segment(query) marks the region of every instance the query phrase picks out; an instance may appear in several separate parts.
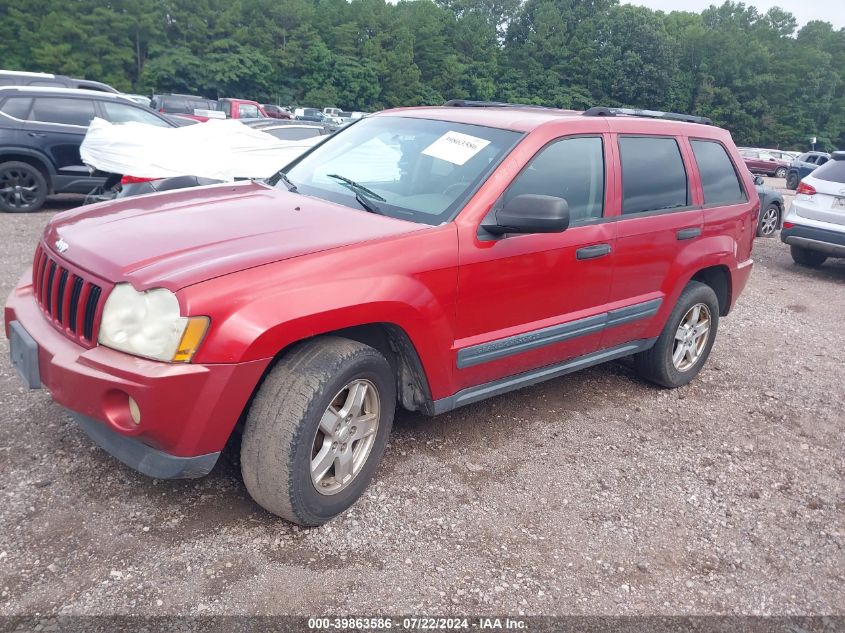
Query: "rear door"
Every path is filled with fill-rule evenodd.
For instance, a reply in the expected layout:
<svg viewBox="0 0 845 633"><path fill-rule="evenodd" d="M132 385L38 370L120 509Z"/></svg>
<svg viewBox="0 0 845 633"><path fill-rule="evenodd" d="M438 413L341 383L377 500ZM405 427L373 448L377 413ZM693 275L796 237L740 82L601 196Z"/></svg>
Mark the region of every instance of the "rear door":
<svg viewBox="0 0 845 633"><path fill-rule="evenodd" d="M79 152L80 145L87 131L88 126L96 114L94 99L74 96L46 96L34 95L33 105L25 129L27 134L37 140L52 160L57 170L54 185L57 192L86 193L99 183L100 179L91 178L89 168L82 163Z"/></svg>
<svg viewBox="0 0 845 633"><path fill-rule="evenodd" d="M692 157L686 139L672 136L657 136L634 134L616 135L614 144L618 151L617 168L621 174L621 214L617 222L615 265L608 306L624 317L617 320L616 325L607 329L600 345L608 347L649 336L654 318L677 288L678 263L685 249L693 247L703 232L703 213L700 204L695 202L689 176Z"/></svg>

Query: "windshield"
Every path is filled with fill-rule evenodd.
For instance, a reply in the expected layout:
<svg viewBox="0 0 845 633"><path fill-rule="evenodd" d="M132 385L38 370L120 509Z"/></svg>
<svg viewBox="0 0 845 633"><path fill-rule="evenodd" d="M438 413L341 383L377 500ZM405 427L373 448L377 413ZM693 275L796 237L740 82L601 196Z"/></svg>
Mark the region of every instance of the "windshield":
<svg viewBox="0 0 845 633"><path fill-rule="evenodd" d="M522 137L521 132L434 120L381 116L363 119L331 137L286 170L287 179L300 193L325 199L358 209L370 207L385 215L435 225L450 221L484 179Z"/></svg>

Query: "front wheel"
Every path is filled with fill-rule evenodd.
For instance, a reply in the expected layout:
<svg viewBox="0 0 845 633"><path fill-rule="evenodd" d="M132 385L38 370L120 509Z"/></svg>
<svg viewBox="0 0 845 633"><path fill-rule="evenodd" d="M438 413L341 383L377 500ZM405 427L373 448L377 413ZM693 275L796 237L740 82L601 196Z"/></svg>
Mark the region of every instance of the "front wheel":
<svg viewBox="0 0 845 633"><path fill-rule="evenodd" d="M35 166L19 161L11 161L0 164L0 210L12 213L24 213L37 211L44 205L48 192L48 184L43 174Z"/></svg>
<svg viewBox="0 0 845 633"><path fill-rule="evenodd" d="M781 167L776 170L775 175L778 178L785 178L787 174L787 170L785 167Z"/></svg>
<svg viewBox="0 0 845 633"><path fill-rule="evenodd" d="M718 300L713 290L708 285L692 280L683 291L662 332L652 348L635 355L635 368L642 377L663 387L674 388L687 384L698 375L707 359L714 343L719 321L719 307Z"/></svg>
<svg viewBox="0 0 845 633"><path fill-rule="evenodd" d="M780 223L780 207L776 204L772 203L766 207L760 216L757 232L757 237L772 237L777 230Z"/></svg>
<svg viewBox="0 0 845 633"><path fill-rule="evenodd" d="M787 175L786 187L791 190L796 190L799 182L799 179L797 173L793 172Z"/></svg>
<svg viewBox="0 0 845 633"><path fill-rule="evenodd" d="M383 454L392 424L396 403L395 377L387 360L375 349L358 342L337 337L323 337L300 345L279 361L266 377L250 408L244 431L241 452L241 470L246 487L255 501L269 511L297 524L308 526L321 525L348 509L361 495L373 477Z"/></svg>

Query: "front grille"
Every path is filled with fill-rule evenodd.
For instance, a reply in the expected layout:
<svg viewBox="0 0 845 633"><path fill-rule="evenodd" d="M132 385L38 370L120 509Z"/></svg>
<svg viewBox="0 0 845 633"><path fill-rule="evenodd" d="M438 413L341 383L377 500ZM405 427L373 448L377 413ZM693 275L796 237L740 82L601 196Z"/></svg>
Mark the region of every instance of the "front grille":
<svg viewBox="0 0 845 633"><path fill-rule="evenodd" d="M97 322L102 305L103 288L47 253L40 245L36 250L33 266L33 287L37 302L49 320L69 337L89 346L96 342Z"/></svg>

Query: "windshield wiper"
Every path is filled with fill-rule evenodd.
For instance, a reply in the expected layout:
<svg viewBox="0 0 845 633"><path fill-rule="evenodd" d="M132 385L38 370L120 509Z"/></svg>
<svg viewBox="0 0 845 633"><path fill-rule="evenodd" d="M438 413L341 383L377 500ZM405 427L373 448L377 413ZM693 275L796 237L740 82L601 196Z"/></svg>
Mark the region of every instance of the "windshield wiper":
<svg viewBox="0 0 845 633"><path fill-rule="evenodd" d="M353 189L361 192L368 197L385 203L387 200L375 192L364 186L346 177L336 174L328 174L328 178L333 178L339 180L348 185Z"/></svg>
<svg viewBox="0 0 845 633"><path fill-rule="evenodd" d="M291 181L285 173L280 171L278 173L279 179L283 181L288 190L288 191L296 193L297 189L296 185Z"/></svg>

